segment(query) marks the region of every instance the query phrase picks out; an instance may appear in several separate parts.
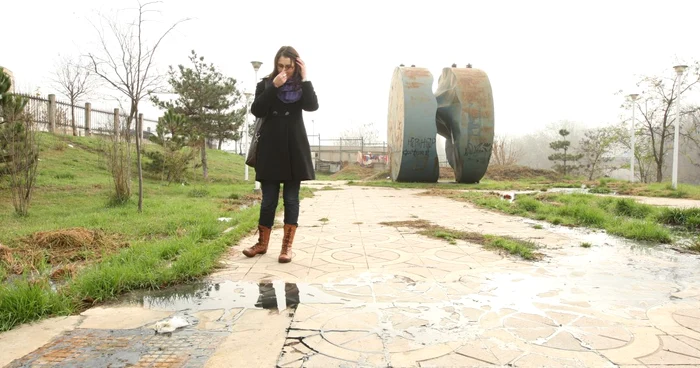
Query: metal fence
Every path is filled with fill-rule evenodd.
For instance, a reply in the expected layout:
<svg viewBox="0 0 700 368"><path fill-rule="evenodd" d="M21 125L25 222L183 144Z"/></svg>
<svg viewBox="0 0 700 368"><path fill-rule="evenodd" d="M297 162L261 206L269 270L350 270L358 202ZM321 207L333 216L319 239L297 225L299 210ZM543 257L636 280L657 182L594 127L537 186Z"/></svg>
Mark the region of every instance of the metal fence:
<svg viewBox="0 0 700 368"><path fill-rule="evenodd" d="M48 126L48 100L45 100L38 97L32 96L25 94L14 94L20 96L27 98L28 102L25 108L25 112L31 115L36 123L40 129L45 130L49 130L43 127L44 125Z"/></svg>
<svg viewBox="0 0 700 368"><path fill-rule="evenodd" d="M46 98L23 93L14 93L14 95L25 97L28 101L24 111L31 115L39 130L57 133L83 136L88 135L112 135L117 131L124 135L127 125L128 115L117 109L110 111L92 108L91 103L86 103L82 106L78 105L73 105L68 102L56 100L54 95L50 95ZM143 118L143 125L142 129L146 132L154 132L158 120ZM130 124L132 134L135 134L137 117L135 117Z"/></svg>
<svg viewBox="0 0 700 368"><path fill-rule="evenodd" d="M371 167L380 170L385 169L388 165L388 150L386 142L372 142L368 141L362 137L321 138L319 134L307 136L309 141L311 151L314 164L317 171L334 173L349 164L357 164L366 167Z"/></svg>

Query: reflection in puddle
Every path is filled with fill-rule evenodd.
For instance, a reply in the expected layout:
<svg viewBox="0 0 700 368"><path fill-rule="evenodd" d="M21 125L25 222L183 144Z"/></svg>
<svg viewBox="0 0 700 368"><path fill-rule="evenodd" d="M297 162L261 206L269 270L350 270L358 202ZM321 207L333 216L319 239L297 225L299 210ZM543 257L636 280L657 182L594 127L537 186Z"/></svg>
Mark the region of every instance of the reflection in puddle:
<svg viewBox="0 0 700 368"><path fill-rule="evenodd" d="M301 303L349 303L349 299L332 296L315 287L306 284L288 283L277 281L256 283L243 281L226 281L217 283L210 282L176 286L168 289L153 291L135 292L126 297L127 302L135 303L145 308L159 310L170 311L228 309L234 308L265 309L283 311L288 308L292 309Z"/></svg>

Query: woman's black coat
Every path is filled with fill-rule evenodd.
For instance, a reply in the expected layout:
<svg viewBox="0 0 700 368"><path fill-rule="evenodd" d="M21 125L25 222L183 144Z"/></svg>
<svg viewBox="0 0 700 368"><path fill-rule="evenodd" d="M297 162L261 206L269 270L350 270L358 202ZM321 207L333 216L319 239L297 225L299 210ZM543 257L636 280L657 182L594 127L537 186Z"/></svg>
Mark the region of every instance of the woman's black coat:
<svg viewBox="0 0 700 368"><path fill-rule="evenodd" d="M310 81L302 82L302 96L299 101L292 103L284 103L277 96L278 89L269 78L265 78L257 84L254 101L251 107L252 112L256 117L265 119L260 130L256 167L256 181L272 180L277 181L295 181L314 180L315 176L309 143L303 120L302 111L316 111L319 107L317 97Z"/></svg>

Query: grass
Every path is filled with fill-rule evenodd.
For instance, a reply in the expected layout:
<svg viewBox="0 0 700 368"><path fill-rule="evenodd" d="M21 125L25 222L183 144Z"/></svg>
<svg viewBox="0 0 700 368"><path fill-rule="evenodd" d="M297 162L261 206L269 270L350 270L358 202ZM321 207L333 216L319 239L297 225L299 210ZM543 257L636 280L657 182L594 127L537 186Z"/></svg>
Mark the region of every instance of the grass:
<svg viewBox="0 0 700 368"><path fill-rule="evenodd" d="M592 181L554 175L537 175L541 170L517 168L510 177L502 172L507 170L498 170L498 175L490 175L488 171L485 176L479 183L471 184L465 184L457 183L450 179L442 179L436 183L400 183L385 179L381 180L363 180L356 178L348 185L380 187L424 189L463 190L485 190L544 191L554 188L580 188L584 185L589 189L590 193L603 194L609 194L614 193L622 195L675 198L700 199L700 185L679 184L675 191L669 183L630 183L626 181L607 178ZM493 180L490 176L497 178Z"/></svg>
<svg viewBox="0 0 700 368"><path fill-rule="evenodd" d="M588 242L584 242L580 244L581 247L586 248L591 248L592 246L592 244Z"/></svg>
<svg viewBox="0 0 700 368"><path fill-rule="evenodd" d="M325 186L321 188L318 190L325 191L342 190L342 188L330 186Z"/></svg>
<svg viewBox="0 0 700 368"><path fill-rule="evenodd" d="M667 208L662 211L658 218L659 222L669 225L684 227L689 231L700 231L700 208L681 209L675 208Z"/></svg>
<svg viewBox="0 0 700 368"><path fill-rule="evenodd" d="M399 227L405 227L418 229L418 233L422 235L437 239L445 240L451 244L456 244L458 240L479 244L488 249L492 249L507 252L508 254L515 255L527 260L534 260L541 259L542 255L536 252L537 246L532 242L509 237L498 236L471 232L467 232L450 229L434 224L424 220L413 220L409 221L387 222L381 222L380 225Z"/></svg>
<svg viewBox="0 0 700 368"><path fill-rule="evenodd" d="M551 193L519 194L514 202L502 200L497 194L488 193L432 190L425 193L431 195L439 195L469 202L481 207L487 208L510 214L548 222L557 225L576 227L586 227L602 229L611 234L634 240L664 243L671 243L673 232L692 231L700 230L700 210L696 208L686 209L671 209L642 204L628 198L602 197L590 194L555 194ZM663 224L673 225L675 227L668 227Z"/></svg>
<svg viewBox="0 0 700 368"><path fill-rule="evenodd" d="M688 246L688 250L695 252L700 253L700 235L699 235L692 241L691 245Z"/></svg>
<svg viewBox="0 0 700 368"><path fill-rule="evenodd" d="M627 195L655 197L677 198L700 199L700 186L687 184L678 184L678 189L673 189L672 185L666 182L658 183L630 183L626 181L610 179L600 179L598 183L598 188L609 190L618 194Z"/></svg>
<svg viewBox="0 0 700 368"><path fill-rule="evenodd" d="M219 259L229 246L235 245L257 225L260 196L252 193L253 182L243 182L244 163L242 157L214 150L208 152L210 180L202 180L201 168L188 173L187 185L162 183L152 175L145 175L143 213L136 212L136 194L125 205L111 205L109 199L112 189L110 177L98 153L102 144L99 138L58 136L42 133L39 174L28 217L15 216L7 183L0 183L0 331L8 330L19 324L47 317L76 313L92 305L114 298L127 291L146 288L159 288L196 279L216 269ZM31 247L38 232L59 232L67 229L87 229L99 232L126 244L112 249L79 247L62 259L51 259L56 252ZM313 196L312 189L302 186L301 197ZM218 221L220 217L232 218L229 222ZM137 182L133 181L132 190L136 193ZM146 149L158 149L153 144ZM222 233L232 226L232 231Z"/></svg>

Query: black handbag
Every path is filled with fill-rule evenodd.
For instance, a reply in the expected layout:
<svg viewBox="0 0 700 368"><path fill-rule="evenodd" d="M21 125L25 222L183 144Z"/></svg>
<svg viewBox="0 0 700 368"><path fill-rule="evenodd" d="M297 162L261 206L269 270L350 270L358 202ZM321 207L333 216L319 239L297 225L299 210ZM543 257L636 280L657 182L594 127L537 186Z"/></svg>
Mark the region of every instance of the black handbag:
<svg viewBox="0 0 700 368"><path fill-rule="evenodd" d="M249 166L255 168L257 159L258 147L258 143L260 136L260 132L262 125L264 121L264 118L256 118L253 135L251 139L251 142L248 148L248 151L245 163Z"/></svg>

